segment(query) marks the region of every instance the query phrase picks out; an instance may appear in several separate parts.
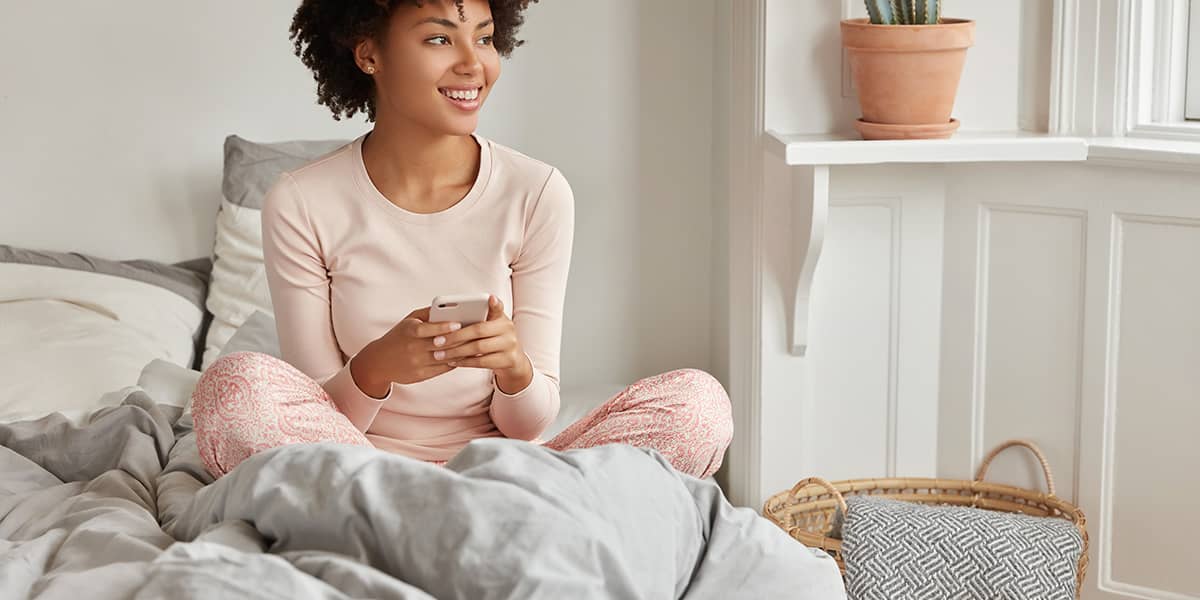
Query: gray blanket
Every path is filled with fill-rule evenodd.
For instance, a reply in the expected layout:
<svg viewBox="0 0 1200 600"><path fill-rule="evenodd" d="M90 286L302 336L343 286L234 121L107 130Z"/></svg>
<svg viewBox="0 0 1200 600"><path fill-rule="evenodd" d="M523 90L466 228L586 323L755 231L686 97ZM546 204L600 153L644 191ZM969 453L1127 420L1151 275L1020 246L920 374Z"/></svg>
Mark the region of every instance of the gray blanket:
<svg viewBox="0 0 1200 600"><path fill-rule="evenodd" d="M564 453L509 439L474 441L444 468L371 449L330 444L294 445L257 454L214 483L199 461L188 413L153 401L141 387L124 389L122 404L98 411L78 426L56 416L0 426L0 598L387 598L405 599L452 598L845 598L835 563L821 552L806 549L748 509L732 508L715 484L678 474L657 452L616 445Z"/></svg>

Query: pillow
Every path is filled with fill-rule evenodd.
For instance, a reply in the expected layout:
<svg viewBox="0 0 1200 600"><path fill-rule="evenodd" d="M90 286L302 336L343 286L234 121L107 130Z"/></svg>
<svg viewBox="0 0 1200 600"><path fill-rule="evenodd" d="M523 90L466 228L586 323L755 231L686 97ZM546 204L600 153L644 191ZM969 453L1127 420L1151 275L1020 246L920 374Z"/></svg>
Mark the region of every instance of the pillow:
<svg viewBox="0 0 1200 600"><path fill-rule="evenodd" d="M202 261L171 265L147 260L113 261L76 253L45 252L0 245L0 323L4 324L0 344L0 420L35 418L54 412L87 413L116 397L104 394L134 384L145 364L157 358L185 368L192 364L203 319L207 280Z"/></svg>
<svg viewBox="0 0 1200 600"><path fill-rule="evenodd" d="M560 410L555 419L539 437L545 440L551 439L615 395L625 389L625 385L617 383L597 383L599 384L583 385L565 387L560 390Z"/></svg>
<svg viewBox="0 0 1200 600"><path fill-rule="evenodd" d="M282 173L296 169L345 145L348 141L296 141L268 144L255 143L234 135L226 138L224 148L223 200L218 215L213 261L212 280L206 303L213 320L207 331L201 368L206 368L221 355L221 350L247 318L257 311L273 316L262 255L261 218L262 203L266 194Z"/></svg>
<svg viewBox="0 0 1200 600"><path fill-rule="evenodd" d="M184 408L177 423L189 427L193 426L191 414L191 397L201 375L199 371L184 368L167 361L156 359L146 364L137 380L137 386L143 389L154 402Z"/></svg>
<svg viewBox="0 0 1200 600"><path fill-rule="evenodd" d="M223 356L237 352L248 351L266 354L277 358L281 358L274 316L260 311L255 311L238 329L225 345L219 356Z"/></svg>
<svg viewBox="0 0 1200 600"><path fill-rule="evenodd" d="M1074 524L1067 519L991 511L962 506L930 506L875 496L858 495L847 499L842 548L848 597L853 600L904 598L1019 599L1031 598L1073 600L1076 596L1078 562L1085 549L1084 537Z"/></svg>

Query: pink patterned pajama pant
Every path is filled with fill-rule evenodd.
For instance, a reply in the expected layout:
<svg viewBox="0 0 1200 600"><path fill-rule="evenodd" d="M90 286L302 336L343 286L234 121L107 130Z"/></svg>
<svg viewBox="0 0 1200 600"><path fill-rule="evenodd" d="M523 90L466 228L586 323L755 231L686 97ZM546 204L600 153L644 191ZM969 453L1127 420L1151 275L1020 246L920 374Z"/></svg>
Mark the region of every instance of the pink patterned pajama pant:
<svg viewBox="0 0 1200 600"><path fill-rule="evenodd" d="M253 453L288 444L326 442L373 446L338 409L321 386L290 364L266 354L240 351L218 359L202 374L192 397L193 420L199 454L210 474L220 478ZM696 369L679 369L637 381L543 444L557 451L616 443L652 448L664 455L677 470L703 479L718 470L733 433L730 401L724 389L711 375Z"/></svg>

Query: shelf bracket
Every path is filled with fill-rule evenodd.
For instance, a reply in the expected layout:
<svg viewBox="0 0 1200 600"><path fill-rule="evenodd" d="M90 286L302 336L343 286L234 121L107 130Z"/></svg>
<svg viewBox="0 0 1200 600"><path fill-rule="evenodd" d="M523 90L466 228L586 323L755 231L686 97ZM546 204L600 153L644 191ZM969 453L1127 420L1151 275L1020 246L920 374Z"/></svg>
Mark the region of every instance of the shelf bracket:
<svg viewBox="0 0 1200 600"><path fill-rule="evenodd" d="M813 279L824 243L828 215L830 184L830 167L826 165L802 165L791 167L794 229L794 249L796 260L796 286L791 314L790 351L793 355L804 356L807 352L810 331L809 322Z"/></svg>

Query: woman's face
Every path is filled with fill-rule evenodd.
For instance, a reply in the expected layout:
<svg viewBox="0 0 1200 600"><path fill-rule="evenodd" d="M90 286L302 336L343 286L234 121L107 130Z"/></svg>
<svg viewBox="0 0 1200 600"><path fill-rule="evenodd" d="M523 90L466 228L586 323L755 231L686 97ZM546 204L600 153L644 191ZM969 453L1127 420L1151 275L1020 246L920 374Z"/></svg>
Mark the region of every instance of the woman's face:
<svg viewBox="0 0 1200 600"><path fill-rule="evenodd" d="M426 0L423 6L402 4L393 14L381 46L369 40L360 44L358 52L360 67L375 66L377 117L401 119L418 123L432 131L465 136L475 131L480 109L500 73L500 58L492 43L494 28L488 0L464 0L462 20L454 0Z"/></svg>

